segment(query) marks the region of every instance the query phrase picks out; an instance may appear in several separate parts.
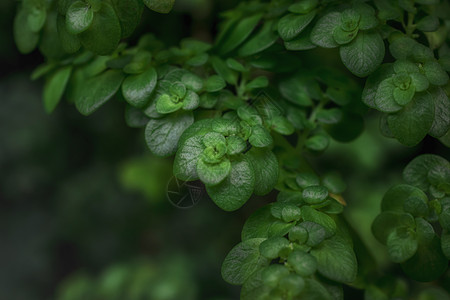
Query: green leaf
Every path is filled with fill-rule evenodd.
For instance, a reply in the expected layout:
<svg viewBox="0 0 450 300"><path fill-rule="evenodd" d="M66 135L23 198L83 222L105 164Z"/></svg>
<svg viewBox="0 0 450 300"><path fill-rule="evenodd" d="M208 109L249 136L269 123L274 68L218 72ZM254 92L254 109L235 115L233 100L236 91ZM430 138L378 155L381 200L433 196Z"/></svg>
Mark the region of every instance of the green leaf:
<svg viewBox="0 0 450 300"><path fill-rule="evenodd" d="M435 237L430 245L425 245L419 244L417 251L413 257L405 262L401 266L403 270L408 276L417 281L426 282L435 280L441 276L447 269L448 261L442 252L440 245L439 238Z"/></svg>
<svg viewBox="0 0 450 300"><path fill-rule="evenodd" d="M254 193L261 196L269 193L275 186L278 181L279 171L278 162L277 158L271 150L265 149L252 148L246 154L250 161L254 171L255 176L255 180Z"/></svg>
<svg viewBox="0 0 450 300"><path fill-rule="evenodd" d="M320 283L317 280L313 279L306 278L305 281L305 286L303 290L300 295L301 299L316 300L325 300L340 299L332 297L325 287Z"/></svg>
<svg viewBox="0 0 450 300"><path fill-rule="evenodd" d="M45 4L43 1L39 1L40 3L37 2L33 3L32 7L27 7L28 13L28 18L27 16L28 25L31 30L35 32L39 32L43 27L45 24L47 18L47 14Z"/></svg>
<svg viewBox="0 0 450 300"><path fill-rule="evenodd" d="M357 36L358 32L358 28L356 28L352 31L346 31L341 28L342 27L338 27L334 29L333 33L333 37L337 44L338 43L340 45L348 44L349 43Z"/></svg>
<svg viewBox="0 0 450 300"><path fill-rule="evenodd" d="M151 95L155 88L157 81L157 74L154 68L151 68L146 71L140 74L136 75L131 75L126 77L122 85L122 93L125 99L129 104L138 108L141 108L145 106L150 98Z"/></svg>
<svg viewBox="0 0 450 300"><path fill-rule="evenodd" d="M381 207L382 211L391 211L404 212L405 202L408 198L418 198L427 204L428 200L427 195L421 190L419 188L409 185L405 184L401 184L391 187L386 193L383 198L381 203Z"/></svg>
<svg viewBox="0 0 450 300"><path fill-rule="evenodd" d="M403 172L403 179L408 183L419 188L423 191L428 191L430 186L429 177L429 171L441 166L445 168L450 168L450 163L445 159L439 156L431 154L423 154L413 159L405 168Z"/></svg>
<svg viewBox="0 0 450 300"><path fill-rule="evenodd" d="M294 133L295 129L293 125L285 117L281 116L276 116L272 118L271 123L272 121L271 129L283 135L290 135Z"/></svg>
<svg viewBox="0 0 450 300"><path fill-rule="evenodd" d="M111 5L105 2L102 2L100 10L96 13L95 13L93 21L90 27L79 35L80 40L83 46L89 50L99 55L107 55L114 51L117 47L121 38L121 28L119 20L114 10Z"/></svg>
<svg viewBox="0 0 450 300"><path fill-rule="evenodd" d="M246 280L242 286L240 296L240 300L246 300L263 299L269 297L270 293L272 289L269 285L264 283L262 273L271 266L264 268L259 268Z"/></svg>
<svg viewBox="0 0 450 300"><path fill-rule="evenodd" d="M317 262L316 258L312 255L303 251L295 250L289 254L287 261L289 265L293 268L296 273L303 277L307 277L312 275L316 272L317 268Z"/></svg>
<svg viewBox="0 0 450 300"><path fill-rule="evenodd" d="M362 99L364 103L368 106L372 108L376 108L376 99L377 99L376 95L378 91L380 83L387 78L392 76L394 72L392 64L383 64L373 73L367 78L362 95Z"/></svg>
<svg viewBox="0 0 450 300"><path fill-rule="evenodd" d="M20 9L16 15L14 21L14 39L17 47L19 51L23 54L27 54L32 52L36 47L38 43L39 39L39 33L32 31L28 24L28 15L25 9Z"/></svg>
<svg viewBox="0 0 450 300"><path fill-rule="evenodd" d="M164 13L164 14L168 13L172 10L175 0L143 0L144 4L150 9L155 11L159 13Z"/></svg>
<svg viewBox="0 0 450 300"><path fill-rule="evenodd" d="M293 51L297 51L308 50L318 47L316 45L311 42L310 35L310 30L306 30L305 32L298 37L294 39L289 41L285 41L284 44L287 50Z"/></svg>
<svg viewBox="0 0 450 300"><path fill-rule="evenodd" d="M238 77L237 73L233 70L220 58L216 56L212 56L214 57L211 57L211 62L214 69L216 73L222 77L225 81L231 84L236 84L237 82Z"/></svg>
<svg viewBox="0 0 450 300"><path fill-rule="evenodd" d="M231 164L228 159L224 159L220 162L215 164L211 164L202 160L204 159L199 159L197 163L197 173L200 179L205 185L209 186L213 186L218 184L226 178L230 172L231 168Z"/></svg>
<svg viewBox="0 0 450 300"><path fill-rule="evenodd" d="M249 162L242 156L241 156L231 163L231 170L229 176L221 183L215 186L207 186L206 188L209 195L216 204L217 206L226 211L233 211L238 209L251 197L254 188L255 178L253 170Z"/></svg>
<svg viewBox="0 0 450 300"><path fill-rule="evenodd" d="M172 114L160 119L154 119L150 120L145 129L145 138L150 151L155 155L162 157L166 157L175 154L178 144L179 139L182 133L195 121L191 112L177 112L179 113Z"/></svg>
<svg viewBox="0 0 450 300"><path fill-rule="evenodd" d="M289 240L292 241L302 244L306 242L308 238L308 233L306 229L300 226L295 226L291 228L289 232Z"/></svg>
<svg viewBox="0 0 450 300"><path fill-rule="evenodd" d="M450 260L450 233L446 231L444 231L441 236L441 248L444 255Z"/></svg>
<svg viewBox="0 0 450 300"><path fill-rule="evenodd" d="M399 142L407 146L413 146L419 143L426 135L431 128L434 118L434 109L433 100L429 94L424 92L420 93L417 93L409 104L404 107L404 109L396 113L389 115L387 121L392 134L399 140Z"/></svg>
<svg viewBox="0 0 450 300"><path fill-rule="evenodd" d="M384 80L379 84L375 97L375 104L377 109L383 112L396 112L402 109L404 107L395 101L394 92L396 88L393 78L389 78Z"/></svg>
<svg viewBox="0 0 450 300"><path fill-rule="evenodd" d="M246 141L240 137L238 136L230 136L226 138L227 144L227 154L231 155L235 155L241 153L246 149L247 145Z"/></svg>
<svg viewBox="0 0 450 300"><path fill-rule="evenodd" d="M122 38L129 37L134 31L140 22L143 10L143 6L141 1L137 0L113 0L112 2L115 9L120 22L121 28Z"/></svg>
<svg viewBox="0 0 450 300"><path fill-rule="evenodd" d="M299 174L298 174L296 178L296 181L299 186L304 189L307 187L312 186L318 186L320 183L319 177L315 174L310 172L303 172Z"/></svg>
<svg viewBox="0 0 450 300"><path fill-rule="evenodd" d="M259 22L262 17L262 14L255 14L255 15L243 18L239 20L235 26L230 27L228 31L223 34L223 38L219 38L216 46L219 54L223 55L235 49L247 39L253 31Z"/></svg>
<svg viewBox="0 0 450 300"><path fill-rule="evenodd" d="M167 94L162 94L157 98L156 103L156 111L161 114L169 114L178 110L183 106L183 102L175 102L171 99L173 98Z"/></svg>
<svg viewBox="0 0 450 300"><path fill-rule="evenodd" d="M394 94L393 92L394 99L399 105L403 106L409 103L412 99L415 93L415 89L413 85L409 85L411 86L406 90L402 90L402 89L398 87L394 88Z"/></svg>
<svg viewBox="0 0 450 300"><path fill-rule="evenodd" d="M328 196L328 189L324 186L309 186L305 188L304 189L302 195L304 201L309 204L317 204L323 202Z"/></svg>
<svg viewBox="0 0 450 300"><path fill-rule="evenodd" d="M180 146L176 154L173 167L173 172L176 177L182 180L187 181L197 180L199 178L197 172L197 163L201 155L205 148L203 144L201 135L194 135L183 142L183 137L180 138L179 143ZM184 132L186 132L190 129L188 129Z"/></svg>
<svg viewBox="0 0 450 300"><path fill-rule="evenodd" d="M289 242L286 238L282 237L272 237L262 242L259 246L259 252L260 252L262 256L268 259L274 259L278 257L279 257L279 252L284 248L289 246Z"/></svg>
<svg viewBox="0 0 450 300"><path fill-rule="evenodd" d="M239 56L248 56L256 54L261 52L265 50L274 44L278 38L273 29L274 25L274 20L265 21L262 27L259 32L254 35L240 47L238 52Z"/></svg>
<svg viewBox="0 0 450 300"><path fill-rule="evenodd" d="M67 30L65 17L59 14L58 13L57 20L57 28L58 36L61 42L61 45L64 51L68 53L73 53L77 52L80 48L81 47L81 43L76 35L70 34Z"/></svg>
<svg viewBox="0 0 450 300"><path fill-rule="evenodd" d="M181 81L186 87L187 88L195 92L199 92L203 87L203 81L200 77L196 75L191 73L187 73L182 76Z"/></svg>
<svg viewBox="0 0 450 300"><path fill-rule="evenodd" d="M261 275L263 283L268 286L272 288L276 287L281 279L286 276L290 273L288 268L286 266L278 264L273 264L263 269L263 271Z"/></svg>
<svg viewBox="0 0 450 300"><path fill-rule="evenodd" d="M289 78L280 82L279 87L280 92L286 99L295 104L302 106L312 106L313 102L308 92L305 82L301 78L295 77L289 77Z"/></svg>
<svg viewBox="0 0 450 300"><path fill-rule="evenodd" d="M236 285L241 285L257 270L269 264L269 261L261 256L259 252L259 245L266 239L257 238L244 241L235 246L228 254L223 262L221 270L222 276L226 282Z"/></svg>
<svg viewBox="0 0 450 300"><path fill-rule="evenodd" d="M225 87L226 85L225 81L224 80L221 76L215 75L211 75L205 82L205 90L208 92L214 92L219 91Z"/></svg>
<svg viewBox="0 0 450 300"><path fill-rule="evenodd" d="M268 78L265 76L260 76L255 78L246 85L246 89L249 90L255 89L259 89L267 87L269 83Z"/></svg>
<svg viewBox="0 0 450 300"><path fill-rule="evenodd" d="M341 20L341 12L331 12L319 19L313 28L311 34L311 41L316 45L325 48L332 48L340 46L335 42L333 36L333 32L336 27L340 26Z"/></svg>
<svg viewBox="0 0 450 300"><path fill-rule="evenodd" d="M399 227L403 227L414 228L415 224L414 218L411 214L391 211L384 211L376 217L372 224L372 232L377 240L382 244L386 244L389 234Z"/></svg>
<svg viewBox="0 0 450 300"><path fill-rule="evenodd" d="M414 255L418 248L418 241L416 235L412 230L407 228L399 227L392 231L389 235L387 239L387 243L388 253L391 260L396 263L400 263L404 262L409 259Z"/></svg>
<svg viewBox="0 0 450 300"><path fill-rule="evenodd" d="M305 14L309 12L317 6L319 2L318 0L303 0L296 3L290 5L288 9L291 13Z"/></svg>
<svg viewBox="0 0 450 300"><path fill-rule="evenodd" d="M79 34L85 31L92 25L94 18L94 12L88 3L81 1L76 1L69 7L66 13L66 28L69 33L74 34Z"/></svg>
<svg viewBox="0 0 450 300"><path fill-rule="evenodd" d="M186 95L184 99L183 100L183 109L186 110L192 110L196 109L199 105L200 101L198 94L192 91L188 90Z"/></svg>
<svg viewBox="0 0 450 300"><path fill-rule="evenodd" d="M286 204L282 209L281 213L281 217L283 221L287 222L287 223L295 221L299 221L301 217L301 212L300 208L294 205Z"/></svg>
<svg viewBox="0 0 450 300"><path fill-rule="evenodd" d="M343 193L346 189L347 185L339 173L335 172L330 172L326 174L325 174L323 178L322 179L322 183L329 191L330 192L335 194L339 194Z"/></svg>
<svg viewBox="0 0 450 300"><path fill-rule="evenodd" d="M302 292L305 287L305 281L301 276L294 274L289 274L281 279L279 283L279 288L283 291L289 295L293 295L294 296L298 295Z"/></svg>
<svg viewBox="0 0 450 300"><path fill-rule="evenodd" d="M324 241L327 235L327 232L325 228L321 225L314 222L306 221L305 221L297 225L307 230L308 234L308 238L305 244L311 247L314 247L318 245Z"/></svg>
<svg viewBox="0 0 450 300"><path fill-rule="evenodd" d="M438 62L434 60L430 61L428 61L423 64L423 70L425 75L428 79L431 84L440 86L445 85L446 85L449 80L449 76Z"/></svg>
<svg viewBox="0 0 450 300"><path fill-rule="evenodd" d="M130 105L127 105L125 111L125 119L127 126L131 127L132 128L141 128L145 126L148 123L149 119L142 111Z"/></svg>
<svg viewBox="0 0 450 300"><path fill-rule="evenodd" d="M439 19L435 16L428 15L418 21L416 25L418 30L420 30L424 32L431 32L436 31L439 27Z"/></svg>
<svg viewBox="0 0 450 300"><path fill-rule="evenodd" d="M67 66L58 70L49 77L44 87L43 97L44 105L45 109L47 113L51 113L56 107L60 101L63 95L72 72L72 66Z"/></svg>
<svg viewBox="0 0 450 300"><path fill-rule="evenodd" d="M109 70L97 76L88 79L84 82L76 99L74 99L77 108L80 113L86 116L91 114L97 110L101 106L109 100L116 94L120 87L124 78L123 74L119 71L113 70Z"/></svg>
<svg viewBox="0 0 450 300"><path fill-rule="evenodd" d="M430 135L434 137L441 137L445 135L450 129L450 102L448 97L444 91L440 88L435 88L430 91L432 99L434 100L435 114L433 124L429 132Z"/></svg>
<svg viewBox="0 0 450 300"><path fill-rule="evenodd" d="M378 33L364 32L360 32L354 40L350 43L340 47L340 57L345 66L355 75L361 77L366 77L377 69L383 60L385 53L385 48L383 40Z"/></svg>
<svg viewBox="0 0 450 300"><path fill-rule="evenodd" d="M283 40L287 41L291 40L297 36L309 25L316 15L316 11L312 11L304 15L288 14L281 18L278 23L278 31L280 36Z"/></svg>
<svg viewBox="0 0 450 300"><path fill-rule="evenodd" d="M273 143L273 139L269 132L266 128L261 125L257 125L252 127L252 132L249 138L249 141L252 146L262 148L262 147L266 147L272 144Z"/></svg>
<svg viewBox="0 0 450 300"><path fill-rule="evenodd" d="M330 237L336 233L337 226L336 228L336 223L331 217L326 214L319 211L309 206L302 206L301 211L303 220L313 222L322 226L326 229L326 237Z"/></svg>
<svg viewBox="0 0 450 300"><path fill-rule="evenodd" d="M318 134L308 138L305 142L305 147L313 151L323 151L329 146L330 140L328 136L324 134Z"/></svg>
<svg viewBox="0 0 450 300"><path fill-rule="evenodd" d="M241 237L243 241L254 238L269 238L269 230L271 226L276 220L271 213L271 205L269 204L258 209L253 213L250 216L245 222L242 230Z"/></svg>
<svg viewBox="0 0 450 300"><path fill-rule="evenodd" d="M311 253L317 260L317 266L319 273L332 280L343 283L348 283L352 282L356 279L357 269L357 260L352 248L345 240L336 236L324 241L319 247L311 249Z"/></svg>

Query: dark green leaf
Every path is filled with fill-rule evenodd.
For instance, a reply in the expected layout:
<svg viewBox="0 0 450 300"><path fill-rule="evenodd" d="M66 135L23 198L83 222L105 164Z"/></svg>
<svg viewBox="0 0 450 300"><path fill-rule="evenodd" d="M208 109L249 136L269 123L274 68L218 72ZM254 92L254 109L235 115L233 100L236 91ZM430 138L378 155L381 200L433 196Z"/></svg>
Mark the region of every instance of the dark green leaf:
<svg viewBox="0 0 450 300"><path fill-rule="evenodd" d="M407 146L413 146L419 143L426 135L431 128L434 118L434 109L433 100L429 94L422 92L415 95L412 101L399 112L389 115L387 120L390 129L393 134L399 141L401 143Z"/></svg>
<svg viewBox="0 0 450 300"><path fill-rule="evenodd" d="M91 114L97 110L101 106L109 100L116 94L120 87L124 78L123 74L119 71L110 70L105 72L100 75L87 79L80 88L80 92L75 100L75 104L80 113L86 116Z"/></svg>
<svg viewBox="0 0 450 300"><path fill-rule="evenodd" d="M151 68L146 71L140 74L136 75L131 75L126 77L122 85L122 93L126 101L130 104L136 107L141 108L145 106L150 98L152 93L155 88L157 81L157 74L154 68Z"/></svg>
<svg viewBox="0 0 450 300"><path fill-rule="evenodd" d="M279 252L284 248L289 246L289 242L286 238L282 237L272 237L262 242L259 246L259 252L260 252L262 256L268 259L274 259L278 257L279 257Z"/></svg>
<svg viewBox="0 0 450 300"><path fill-rule="evenodd" d="M316 11L312 11L304 15L288 14L280 19L278 23L278 31L280 36L283 40L287 41L291 40L297 36L309 25L316 15Z"/></svg>
<svg viewBox="0 0 450 300"><path fill-rule="evenodd" d="M435 88L430 91L431 96L434 101L434 106L435 110L434 119L432 126L429 132L430 135L437 138L444 136L450 129L450 101L447 95L442 88Z"/></svg>
<svg viewBox="0 0 450 300"><path fill-rule="evenodd" d="M186 181L190 181L198 179L197 168L197 163L205 147L203 144L201 135L195 135L185 140L183 140L184 133L179 142L180 145L175 157L173 168L173 172L176 177L182 180ZM188 132L191 127L184 132Z"/></svg>
<svg viewBox="0 0 450 300"><path fill-rule="evenodd" d="M383 60L385 52L384 42L378 33L364 32L360 32L354 40L350 43L340 47L340 55L343 63L354 75L361 77L366 77L377 69Z"/></svg>
<svg viewBox="0 0 450 300"><path fill-rule="evenodd" d="M418 246L418 241L416 235L412 230L407 228L399 227L392 231L389 235L387 239L387 243L388 253L391 260L396 263L400 263L404 262L409 259L414 255L417 250Z"/></svg>
<svg viewBox="0 0 450 300"><path fill-rule="evenodd" d="M317 261L315 257L310 254L307 253L299 250L294 250L296 251L291 252L288 257L288 264L293 268L295 272L301 276L306 277L313 275L316 272L317 268Z"/></svg>
<svg viewBox="0 0 450 300"><path fill-rule="evenodd" d="M271 150L265 149L252 148L247 154L253 168L255 176L255 182L254 193L257 195L265 195L269 193L274 187L278 181L279 172L278 161L276 157Z"/></svg>
<svg viewBox="0 0 450 300"><path fill-rule="evenodd" d="M255 271L264 266L268 265L268 260L260 256L259 249L259 245L266 239L258 238L254 238L242 242L235 246L227 255L222 265L221 273L224 280L231 284L242 285Z"/></svg>
<svg viewBox="0 0 450 300"><path fill-rule="evenodd" d="M270 210L272 205L267 205L260 208L250 215L250 216L246 221L244 225L242 230L241 237L243 241L254 238L269 238L269 230L272 224L276 219L272 215Z"/></svg>
<svg viewBox="0 0 450 300"><path fill-rule="evenodd" d="M175 0L143 0L144 4L149 8L159 13L168 13L172 10Z"/></svg>
<svg viewBox="0 0 450 300"><path fill-rule="evenodd" d="M16 15L14 21L14 39L18 49L21 53L26 54L32 52L36 47L38 43L39 39L39 34L31 30L29 26L27 21L28 15L24 9L20 9Z"/></svg>
<svg viewBox="0 0 450 300"><path fill-rule="evenodd" d="M103 1L100 10L95 15L92 23L90 27L79 35L80 40L83 46L99 55L107 55L114 51L117 47L121 38L121 29L119 20L114 10L111 5Z"/></svg>
<svg viewBox="0 0 450 300"><path fill-rule="evenodd" d="M259 32L254 35L239 48L238 54L241 56L248 56L256 54L263 51L271 46L275 43L278 38L273 29L274 25L274 20L268 20L270 21L265 21L262 27Z"/></svg>
<svg viewBox="0 0 450 300"><path fill-rule="evenodd" d="M317 266L319 273L332 280L343 283L353 282L356 278L357 270L357 260L352 248L345 240L336 236L326 240L318 247L311 250L311 254L317 259Z"/></svg>
<svg viewBox="0 0 450 300"><path fill-rule="evenodd" d="M60 101L63 95L70 77L72 70L72 66L67 66L58 70L49 77L44 87L43 97L44 105L45 109L47 113L51 113L56 107Z"/></svg>
<svg viewBox="0 0 450 300"><path fill-rule="evenodd" d="M328 48L333 48L339 46L335 41L333 37L333 33L334 29L340 25L341 21L341 12L331 12L319 19L312 30L311 35L311 41L315 44L321 47Z"/></svg>
<svg viewBox="0 0 450 300"><path fill-rule="evenodd" d="M180 113L171 114L163 118L150 120L145 129L145 138L150 151L157 156L166 157L175 154L178 144L179 139L182 133L195 121L191 112L178 112Z"/></svg>

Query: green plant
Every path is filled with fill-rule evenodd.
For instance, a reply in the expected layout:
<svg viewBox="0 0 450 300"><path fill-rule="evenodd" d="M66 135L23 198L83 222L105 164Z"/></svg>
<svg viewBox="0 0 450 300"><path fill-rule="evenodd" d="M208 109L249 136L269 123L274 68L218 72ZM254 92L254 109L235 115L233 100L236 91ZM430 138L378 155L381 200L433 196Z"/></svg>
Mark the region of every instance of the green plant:
<svg viewBox="0 0 450 300"><path fill-rule="evenodd" d="M450 25L450 5L448 1L420 0L329 1L309 0L242 1L235 9L224 12L214 43L187 38L176 47L167 47L152 34L141 35L136 45L130 46L123 42L138 26L145 6L160 13L169 13L174 3L166 0L61 0L57 1L23 0L15 18L14 35L19 50L26 54L38 47L47 61L33 72L32 78L45 77L43 99L46 112L52 112L63 98L74 104L82 115L90 115L110 100L122 102L125 109L125 121L130 127L145 128L145 140L151 152L160 157L174 157L173 174L183 181L201 180L214 203L226 212L241 208L253 194L263 196L277 189L276 201L255 211L246 222L242 231L242 241L231 250L222 265L222 276L228 283L242 285L241 299L339 299L343 297L343 284L365 290L365 299L384 299L409 296L402 279L386 280L378 274L363 249L355 246L358 238L343 216L345 183L336 171L318 175L310 163L311 158L326 151L331 139L342 142L352 141L362 132L367 106L381 112L380 127L383 134L396 139L405 146L417 145L428 135L450 146L450 107L449 94L450 49L448 44ZM446 271L450 254L450 200L450 165L445 159L431 154L417 157L405 168L404 179L409 184L396 186L388 191L382 202L382 211L373 224L374 235L386 248L392 261L401 265L407 275L418 281L433 281ZM348 73L330 61L321 61L321 51L339 56ZM426 297L430 292L424 289L420 297Z"/></svg>

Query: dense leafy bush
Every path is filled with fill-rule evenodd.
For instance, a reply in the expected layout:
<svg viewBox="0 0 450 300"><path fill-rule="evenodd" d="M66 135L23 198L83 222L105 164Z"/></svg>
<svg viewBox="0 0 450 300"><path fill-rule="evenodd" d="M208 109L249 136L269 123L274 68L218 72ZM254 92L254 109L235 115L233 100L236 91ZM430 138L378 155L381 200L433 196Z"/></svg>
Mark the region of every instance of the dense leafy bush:
<svg viewBox="0 0 450 300"><path fill-rule="evenodd" d="M140 23L145 6L159 13L169 13L174 3L170 0L24 0L20 4L14 23L14 38L21 53L31 53L36 47L47 60L31 75L34 80L45 76L43 99L46 112L53 112L63 98L74 105L81 114L89 116L109 101L117 101L123 104L125 121L130 127L145 128L145 140L152 154L162 157L174 157L173 174L182 181L201 181L213 202L224 211L234 211L242 207L252 195L264 196L277 189L276 201L258 209L247 219L242 230L242 241L230 251L222 266L222 276L229 284L242 285L241 299L343 299L343 285L365 290L366 299L408 298L409 293L400 279L387 280L374 272L364 253L355 252L358 237L343 216L347 184L334 169L319 175L309 162L328 149L331 140L349 143L363 132L367 107L380 111L380 131L406 146L416 146L428 135L450 146L450 109L449 92L450 50L449 46L450 18L450 2L433 0L363 1L301 0L243 1L236 7L223 13L213 42L189 38L181 40L179 45L168 47L150 33L140 36L134 45L125 43ZM417 157L406 166L403 175L406 183L392 187L382 200L382 211L372 224L373 234L385 246L392 262L400 264L406 275L417 281L435 281L447 270L450 252L450 164L444 157L428 154ZM348 71L342 69L334 57L339 57ZM424 298L431 292L425 290L421 292Z"/></svg>

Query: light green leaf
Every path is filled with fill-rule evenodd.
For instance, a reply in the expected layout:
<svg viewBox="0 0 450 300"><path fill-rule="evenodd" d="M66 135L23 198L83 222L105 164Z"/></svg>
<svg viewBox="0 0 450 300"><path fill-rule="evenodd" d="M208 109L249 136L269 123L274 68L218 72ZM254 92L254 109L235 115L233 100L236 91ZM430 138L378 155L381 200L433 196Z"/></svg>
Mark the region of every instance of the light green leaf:
<svg viewBox="0 0 450 300"><path fill-rule="evenodd" d="M255 178L253 170L249 162L242 155L234 161L232 161L230 175L222 182L215 186L207 186L206 188L209 195L216 204L222 209L226 211L233 211L238 209L251 197L254 188Z"/></svg>
<svg viewBox="0 0 450 300"><path fill-rule="evenodd" d="M145 129L145 137L147 145L152 153L158 156L165 157L175 154L178 144L179 139L182 133L195 121L191 112L177 112L179 113L172 114L160 119L154 119L150 120Z"/></svg>
<svg viewBox="0 0 450 300"><path fill-rule="evenodd" d="M117 47L121 38L121 28L119 20L114 10L111 5L105 2L102 2L100 10L96 13L95 13L93 21L90 27L79 35L80 40L83 46L89 50L99 55L107 55L114 51Z"/></svg>
<svg viewBox="0 0 450 300"><path fill-rule="evenodd" d="M29 28L34 32L38 32L42 29L45 24L47 18L47 14L45 5L44 1L39 1L40 3L35 2L32 6L27 9L28 11L28 15L27 19Z"/></svg>
<svg viewBox="0 0 450 300"><path fill-rule="evenodd" d="M304 15L288 14L281 18L278 23L278 31L280 36L283 40L287 41L291 40L297 36L309 25L316 15L316 11L312 11Z"/></svg>
<svg viewBox="0 0 450 300"><path fill-rule="evenodd" d="M203 81L200 77L196 75L191 73L187 73L182 76L181 81L186 87L187 88L195 92L199 92L203 87Z"/></svg>
<svg viewBox="0 0 450 300"><path fill-rule="evenodd" d="M88 3L81 1L75 1L68 9L66 15L66 28L69 33L74 34L79 34L85 31L92 25L94 18L94 12Z"/></svg>
<svg viewBox="0 0 450 300"><path fill-rule="evenodd" d="M141 108L145 106L150 98L151 95L155 88L157 81L157 74L154 68L151 68L146 71L140 74L136 75L131 75L126 78L125 79L122 85L122 93L125 99L129 104L138 108Z"/></svg>
<svg viewBox="0 0 450 300"><path fill-rule="evenodd" d="M402 106L406 105L411 101L414 96L415 92L415 88L413 85L409 85L411 86L408 89L404 90L398 87L394 88L394 92L393 93L394 99L397 103L398 104Z"/></svg>
<svg viewBox="0 0 450 300"><path fill-rule="evenodd" d="M220 162L215 164L211 164L207 162L200 158L197 163L197 173L200 179L205 185L209 186L213 186L218 184L226 178L230 172L231 168L231 164L228 159L224 159Z"/></svg>
<svg viewBox="0 0 450 300"><path fill-rule="evenodd" d="M283 135L290 135L294 133L295 129L293 125L285 117L281 116L276 116L272 118L271 123L272 121L271 128L271 129Z"/></svg>
<svg viewBox="0 0 450 300"><path fill-rule="evenodd" d="M150 9L155 11L159 13L164 13L164 14L168 13L172 10L175 0L143 0L144 4Z"/></svg>
<svg viewBox="0 0 450 300"><path fill-rule="evenodd" d="M257 195L265 195L269 193L274 187L278 181L279 172L278 161L276 157L273 152L267 149L252 148L246 155L247 155L252 165L255 175L255 184L254 193Z"/></svg>
<svg viewBox="0 0 450 300"><path fill-rule="evenodd" d="M173 98L167 94L162 94L157 98L156 103L156 111L161 114L169 114L178 110L183 106L183 102L175 102L171 99Z"/></svg>
<svg viewBox="0 0 450 300"><path fill-rule="evenodd" d="M354 75L361 77L366 77L377 69L383 60L385 52L385 48L383 40L378 33L364 32L360 32L354 40L350 43L340 47L340 55L343 63Z"/></svg>
<svg viewBox="0 0 450 300"><path fill-rule="evenodd" d="M305 147L311 150L316 151L323 151L329 146L330 140L328 136L324 134L318 134L308 138L305 142Z"/></svg>
<svg viewBox="0 0 450 300"><path fill-rule="evenodd" d="M389 127L394 136L399 140L399 142L407 146L413 146L419 143L426 135L431 128L434 118L434 107L433 100L428 93L423 92L421 93L417 93L409 104L404 107L404 109L396 113L389 115L387 119Z"/></svg>
<svg viewBox="0 0 450 300"><path fill-rule="evenodd" d="M341 12L331 12L319 19L312 30L311 35L311 41L318 46L325 48L332 48L340 46L335 42L333 36L333 32L336 27L340 26L341 20Z"/></svg>
<svg viewBox="0 0 450 300"><path fill-rule="evenodd" d="M233 136L235 135L227 137L226 141L227 143L227 154L231 155L235 155L241 153L245 150L246 150L247 144L245 140L238 136Z"/></svg>
<svg viewBox="0 0 450 300"><path fill-rule="evenodd" d="M352 282L356 279L357 269L357 261L351 245L350 245L343 239L336 236L322 242L320 246L311 250L311 254L317 259L317 266L319 273L332 280L343 283L348 283Z"/></svg>
<svg viewBox="0 0 450 300"><path fill-rule="evenodd" d="M340 45L348 44L350 42L357 36L358 32L358 28L356 28L352 31L345 31L340 27L336 27L333 32L333 37L336 43L337 43Z"/></svg>
<svg viewBox="0 0 450 300"><path fill-rule="evenodd" d="M241 285L257 270L269 264L269 261L261 256L259 252L259 245L266 239L258 238L254 238L242 242L235 246L228 254L223 262L221 270L222 276L226 282L236 285Z"/></svg>
<svg viewBox="0 0 450 300"><path fill-rule="evenodd" d="M66 67L59 69L48 78L44 87L43 96L44 106L47 113L51 113L56 107L60 101L63 95L70 77L72 70L72 66L66 66Z"/></svg>
<svg viewBox="0 0 450 300"><path fill-rule="evenodd" d="M86 116L91 114L115 95L121 86L124 76L120 71L110 70L96 76L88 79L83 83L79 93L75 99L75 104L80 113Z"/></svg>
<svg viewBox="0 0 450 300"><path fill-rule="evenodd" d="M323 202L328 196L328 190L325 186L321 186L317 185L318 186L309 186L305 188L304 189L302 195L304 201L309 204L317 204Z"/></svg>

